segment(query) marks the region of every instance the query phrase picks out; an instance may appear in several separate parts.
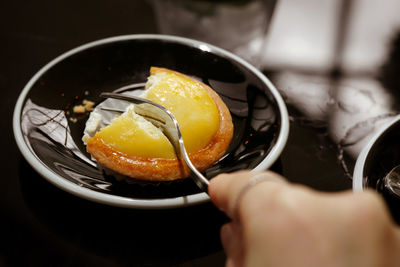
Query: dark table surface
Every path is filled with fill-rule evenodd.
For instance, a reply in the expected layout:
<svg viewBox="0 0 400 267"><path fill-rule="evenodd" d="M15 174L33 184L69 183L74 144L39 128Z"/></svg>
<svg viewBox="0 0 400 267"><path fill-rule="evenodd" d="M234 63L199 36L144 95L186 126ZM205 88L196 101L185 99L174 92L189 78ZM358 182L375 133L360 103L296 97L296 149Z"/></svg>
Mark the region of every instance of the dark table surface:
<svg viewBox="0 0 400 267"><path fill-rule="evenodd" d="M219 228L228 219L209 203L187 208L167 210L136 210L105 206L75 197L53 186L33 170L17 149L12 130L12 114L17 97L26 83L41 67L60 54L79 45L102 38L125 34L158 33L151 7L146 1L46 1L0 1L0 15L1 43L0 56L1 122L2 173L0 181L0 216L2 224L0 232L0 266L223 266L225 258L219 239ZM291 117L291 127L288 143L281 157L274 167L291 181L301 183L322 191L338 191L351 189L351 172L355 158L347 155L329 133L328 123L310 119L293 101L287 101ZM335 85L340 71L322 73L304 72L300 69L302 79L324 78L326 84ZM278 68L264 68L264 72L280 87L285 88L285 78L291 77ZM285 99L290 100L290 96L285 95Z"/></svg>

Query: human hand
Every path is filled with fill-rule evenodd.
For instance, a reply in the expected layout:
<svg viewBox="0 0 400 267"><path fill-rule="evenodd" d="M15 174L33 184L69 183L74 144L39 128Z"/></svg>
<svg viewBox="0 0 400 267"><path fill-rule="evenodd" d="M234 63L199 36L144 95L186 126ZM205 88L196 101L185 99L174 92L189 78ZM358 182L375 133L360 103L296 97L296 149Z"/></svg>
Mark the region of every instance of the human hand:
<svg viewBox="0 0 400 267"><path fill-rule="evenodd" d="M257 172L241 171L236 173L219 175L210 181L209 192L212 202L229 216L232 220L221 228L221 241L227 256L226 267L248 266L293 267L331 266L368 267L400 266L398 255L400 251L400 231L391 218L383 200L378 194L369 190L357 193L349 191L337 193L322 193L303 186L289 183L277 174L270 172Z"/></svg>

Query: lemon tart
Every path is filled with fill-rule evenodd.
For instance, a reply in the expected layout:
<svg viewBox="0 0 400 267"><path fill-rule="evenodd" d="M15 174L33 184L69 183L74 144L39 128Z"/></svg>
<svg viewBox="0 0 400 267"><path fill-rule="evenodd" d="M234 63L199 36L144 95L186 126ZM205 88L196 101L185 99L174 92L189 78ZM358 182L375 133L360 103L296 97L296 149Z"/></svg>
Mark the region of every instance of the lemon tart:
<svg viewBox="0 0 400 267"><path fill-rule="evenodd" d="M217 93L205 84L178 72L163 68L152 67L142 97L157 103L170 110L179 123L186 149L194 165L201 171L209 167L224 155L230 143L233 133L232 119L228 109ZM136 113L132 103L122 115L114 119L111 124L101 129L92 137L86 139L88 152L102 165L121 174L137 179L151 181L168 181L188 177L189 171L181 161L177 159L173 146L164 135L161 130Z"/></svg>

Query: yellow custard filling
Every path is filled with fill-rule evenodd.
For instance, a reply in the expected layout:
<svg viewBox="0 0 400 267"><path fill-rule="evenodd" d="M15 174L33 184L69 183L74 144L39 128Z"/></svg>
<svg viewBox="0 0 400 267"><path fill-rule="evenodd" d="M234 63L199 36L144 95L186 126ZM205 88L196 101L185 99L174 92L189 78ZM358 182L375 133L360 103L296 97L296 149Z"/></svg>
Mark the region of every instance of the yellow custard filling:
<svg viewBox="0 0 400 267"><path fill-rule="evenodd" d="M170 110L176 118L179 124L185 144L185 147L189 153L197 151L207 146L217 131L219 126L219 114L217 106L207 92L200 83L182 74L164 69L152 68L150 76L146 85L146 90L143 97L159 104ZM160 130L135 113L133 107L128 109L124 114L117 118L108 126L99 131L96 135L102 139L105 143L111 146L116 150L128 155L149 158L175 158L175 152L172 146Z"/></svg>
<svg viewBox="0 0 400 267"><path fill-rule="evenodd" d="M149 158L159 157L160 158L174 158L175 154L174 149L171 144L161 131L161 130L134 112L134 107L132 104L125 113L119 117L113 120L112 124L104 128L95 135L99 137L108 145L112 147L116 150L125 154Z"/></svg>

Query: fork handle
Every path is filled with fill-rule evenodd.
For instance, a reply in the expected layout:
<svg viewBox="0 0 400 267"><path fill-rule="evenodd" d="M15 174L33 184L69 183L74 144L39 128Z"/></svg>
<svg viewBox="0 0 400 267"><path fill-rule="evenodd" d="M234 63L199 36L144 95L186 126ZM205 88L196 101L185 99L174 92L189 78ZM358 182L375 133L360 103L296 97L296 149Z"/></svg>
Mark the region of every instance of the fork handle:
<svg viewBox="0 0 400 267"><path fill-rule="evenodd" d="M180 152L181 158L183 158L186 164L189 168L191 172L191 178L202 191L208 194L208 190L209 180L199 171L197 169L193 164L190 159L188 155L182 142L179 142L180 147L181 151Z"/></svg>
<svg viewBox="0 0 400 267"><path fill-rule="evenodd" d="M208 190L209 180L203 175L193 166L193 168L187 164L191 170L191 177L198 187L204 192L208 194ZM191 165L191 162L190 163Z"/></svg>

